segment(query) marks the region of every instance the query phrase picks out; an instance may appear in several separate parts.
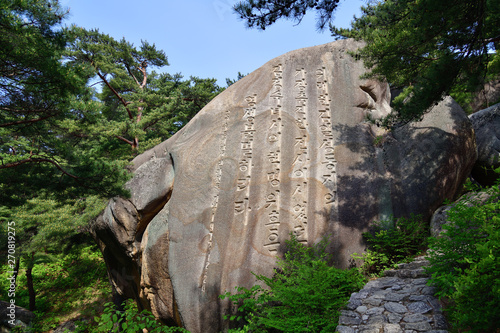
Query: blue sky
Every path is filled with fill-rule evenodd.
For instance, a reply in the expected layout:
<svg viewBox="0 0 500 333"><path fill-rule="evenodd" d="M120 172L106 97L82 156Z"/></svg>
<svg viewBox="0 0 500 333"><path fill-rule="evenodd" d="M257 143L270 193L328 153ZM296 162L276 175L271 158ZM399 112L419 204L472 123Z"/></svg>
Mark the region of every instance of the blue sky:
<svg viewBox="0 0 500 333"><path fill-rule="evenodd" d="M312 12L306 16L300 25L296 26L294 22L283 20L263 31L246 28L244 22L232 11L232 7L238 0L143 0L139 1L125 0L62 0L61 3L71 11L65 23L74 24L88 29L97 27L100 32L106 33L117 39L123 38L139 46L142 39L152 43L167 54L170 65L163 70L172 73L182 73L185 77L196 76L203 78L217 78L219 85L225 86L226 78L236 78L238 71L246 75L273 58L294 49L327 43L333 40L328 29L323 32L316 31L315 16ZM342 0L334 17L336 26L348 27L354 15L360 16L360 8L367 0Z"/></svg>

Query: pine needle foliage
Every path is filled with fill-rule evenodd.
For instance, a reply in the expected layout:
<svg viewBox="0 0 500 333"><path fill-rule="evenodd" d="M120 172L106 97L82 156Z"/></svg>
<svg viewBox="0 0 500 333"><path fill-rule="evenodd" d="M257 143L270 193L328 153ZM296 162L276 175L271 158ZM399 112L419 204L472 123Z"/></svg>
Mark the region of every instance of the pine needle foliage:
<svg viewBox="0 0 500 333"><path fill-rule="evenodd" d="M276 22L279 18L284 18L300 23L308 10L316 10L318 14L317 26L318 30L322 30L333 18L333 13L338 5L339 0L245 0L238 3L234 6L234 10L240 15L240 18L246 20L247 27L256 27L262 30Z"/></svg>
<svg viewBox="0 0 500 333"><path fill-rule="evenodd" d="M340 29L332 27L333 34L338 38L348 37L366 41L366 46L361 49L358 54L371 71L368 76L388 81L394 88L403 89L403 93L395 98L394 105L397 113L386 119L384 125L388 126L420 118L426 110L456 89L460 91L476 92L485 82L489 73L488 64L497 56L494 52L500 43L500 0L387 0L373 2L362 8L363 15L353 21L351 29ZM493 73L497 78L500 73Z"/></svg>
<svg viewBox="0 0 500 333"><path fill-rule="evenodd" d="M365 76L387 81L395 90L403 90L393 101L395 112L378 124L391 128L420 118L431 107L450 94L466 106L477 92L483 88L485 83L500 78L498 49L500 44L500 0L370 0L362 9L362 15L352 20L350 29L338 28L334 25L333 15L337 7L338 0L246 0L238 3L233 9L246 22L247 27L255 27L263 30L281 18L293 20L299 24L307 12L315 12L317 16L317 25L320 30L330 23L330 29L334 38L353 38L367 43L354 56L363 60L370 73Z"/></svg>

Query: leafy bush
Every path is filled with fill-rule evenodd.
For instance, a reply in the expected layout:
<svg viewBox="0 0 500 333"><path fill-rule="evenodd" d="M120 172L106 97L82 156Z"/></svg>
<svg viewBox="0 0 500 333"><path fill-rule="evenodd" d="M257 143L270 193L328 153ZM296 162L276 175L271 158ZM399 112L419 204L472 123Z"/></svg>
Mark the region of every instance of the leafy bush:
<svg viewBox="0 0 500 333"><path fill-rule="evenodd" d="M91 331L94 333L116 333L120 332L127 333L139 333L146 329L148 333L173 332L189 332L184 329L176 327L168 327L163 325L156 321L155 317L149 311L145 310L139 312L136 305L133 301L129 300L124 302L124 312L118 312L113 303L107 303L101 316L93 318L99 325Z"/></svg>
<svg viewBox="0 0 500 333"><path fill-rule="evenodd" d="M448 212L448 219L451 223L443 227L444 231L439 238L430 238L429 258L431 265L428 271L432 274L431 283L437 287L437 295L447 303L446 312L449 321L457 331L492 332L500 328L500 204L499 200L500 194L498 187L489 189L491 196L487 202L481 203L470 199L459 202Z"/></svg>
<svg viewBox="0 0 500 333"><path fill-rule="evenodd" d="M381 221L374 224L372 232L366 232L363 235L368 245L368 251L361 255L354 253L353 258L364 260L360 270L367 276L376 275L382 271L410 258L420 253L426 249L427 245L427 239L429 235L429 229L426 223L422 220L421 216L412 214L409 218L402 217L398 219L386 221Z"/></svg>
<svg viewBox="0 0 500 333"><path fill-rule="evenodd" d="M351 293L362 288L364 284L364 278L355 270L342 270L329 266L330 256L326 253L327 239L312 247L303 246L292 234L292 239L286 242L288 248L282 260L278 260L278 266L273 277L269 278L261 275L257 275L257 280L263 282L267 287L256 285L249 289L237 286L237 294L225 293L221 298L227 298L238 306L237 313L225 318L244 322L243 332L334 332L337 325L341 309L346 305Z"/></svg>

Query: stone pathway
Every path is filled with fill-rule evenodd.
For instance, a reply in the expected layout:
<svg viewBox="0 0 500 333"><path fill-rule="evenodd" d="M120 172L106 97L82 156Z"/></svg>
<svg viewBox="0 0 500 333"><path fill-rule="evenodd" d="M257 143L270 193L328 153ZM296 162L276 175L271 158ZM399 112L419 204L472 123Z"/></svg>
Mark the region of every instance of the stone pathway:
<svg viewBox="0 0 500 333"><path fill-rule="evenodd" d="M430 263L421 256L408 264L400 264L398 269L386 271L384 277L368 282L362 290L352 294L346 309L342 311L337 329L338 333L414 333L421 332L446 333L448 326L437 298L433 296L435 288L427 286L428 276L422 267L426 266Z"/></svg>

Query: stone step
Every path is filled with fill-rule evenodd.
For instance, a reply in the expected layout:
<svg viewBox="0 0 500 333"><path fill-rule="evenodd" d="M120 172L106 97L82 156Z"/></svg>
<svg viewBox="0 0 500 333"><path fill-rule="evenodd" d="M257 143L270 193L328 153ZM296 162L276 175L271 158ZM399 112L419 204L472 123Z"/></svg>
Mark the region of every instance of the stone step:
<svg viewBox="0 0 500 333"><path fill-rule="evenodd" d="M338 333L418 333L422 332L437 333L447 333L448 326L438 299L434 296L435 288L427 285L428 276L423 267L428 266L429 262L422 257L418 257L414 262L400 265L398 269L386 271L385 276L368 282L361 291L352 294L346 309L342 311L339 320Z"/></svg>
<svg viewBox="0 0 500 333"><path fill-rule="evenodd" d="M386 270L383 274L384 276L389 277L412 278L422 278L429 277L429 274L425 271L425 267L430 265L429 261L425 259L426 258L422 256L415 258L413 262L408 263L404 263L398 264L398 268L394 269Z"/></svg>
<svg viewBox="0 0 500 333"><path fill-rule="evenodd" d="M385 277L391 277L410 278L422 278L429 277L429 275L425 270L424 268L420 268L416 269L399 269L387 270L383 273Z"/></svg>
<svg viewBox="0 0 500 333"><path fill-rule="evenodd" d="M408 263L402 263L398 265L398 268L401 269L416 269L428 266L430 265L429 261L423 257L416 257L412 262Z"/></svg>

